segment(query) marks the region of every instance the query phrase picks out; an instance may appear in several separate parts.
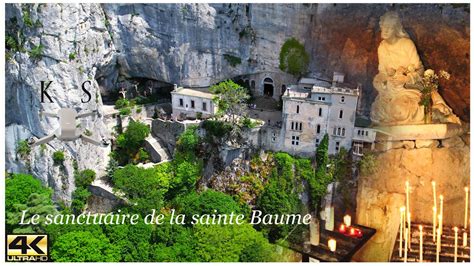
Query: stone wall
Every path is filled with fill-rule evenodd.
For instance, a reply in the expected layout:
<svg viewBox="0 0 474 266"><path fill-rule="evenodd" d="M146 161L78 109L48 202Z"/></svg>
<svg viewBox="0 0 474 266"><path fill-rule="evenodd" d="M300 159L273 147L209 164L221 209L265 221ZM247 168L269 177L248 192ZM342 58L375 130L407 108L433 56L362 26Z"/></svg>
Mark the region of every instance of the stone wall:
<svg viewBox="0 0 474 266"><path fill-rule="evenodd" d="M469 186L470 170L470 160L469 137L463 136L442 140L442 145L434 145L424 148L415 148L415 144L402 146L377 154L376 159L376 168L374 173L368 176L361 176L358 183L357 210L356 223L375 228L378 232L356 255L354 259L364 261L388 261L398 231L400 215L399 208L405 204L405 181L409 181L412 188L410 196L412 220L418 222L432 224L432 217L433 197L431 181L435 181L437 185L437 195L443 194L444 198L444 225L462 227L464 218L464 187Z"/></svg>

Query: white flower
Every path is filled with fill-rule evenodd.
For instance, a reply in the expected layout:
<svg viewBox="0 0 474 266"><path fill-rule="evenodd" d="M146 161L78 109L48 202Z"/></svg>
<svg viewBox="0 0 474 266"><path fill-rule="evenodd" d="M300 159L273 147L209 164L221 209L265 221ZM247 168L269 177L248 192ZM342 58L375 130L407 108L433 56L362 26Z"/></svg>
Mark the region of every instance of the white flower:
<svg viewBox="0 0 474 266"><path fill-rule="evenodd" d="M447 80L451 79L450 78L450 74L447 72L443 70L442 69L439 73L439 75Z"/></svg>
<svg viewBox="0 0 474 266"><path fill-rule="evenodd" d="M430 69L428 69L424 72L424 76L427 77L429 77L434 76L435 72L434 74L434 70Z"/></svg>

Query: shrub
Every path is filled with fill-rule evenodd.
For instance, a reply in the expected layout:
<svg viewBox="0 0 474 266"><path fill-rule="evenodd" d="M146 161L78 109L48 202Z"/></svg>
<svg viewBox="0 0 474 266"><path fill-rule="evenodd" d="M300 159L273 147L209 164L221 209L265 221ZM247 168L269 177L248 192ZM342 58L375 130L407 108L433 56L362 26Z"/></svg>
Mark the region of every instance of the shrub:
<svg viewBox="0 0 474 266"><path fill-rule="evenodd" d="M247 117L244 117L242 120L242 126L248 128L252 129L253 128L254 128L259 124L255 121L254 121L251 119Z"/></svg>
<svg viewBox="0 0 474 266"><path fill-rule="evenodd" d="M28 52L29 56L35 60L40 60L42 58L42 54L43 52L44 46L40 44L41 45L35 46L29 51Z"/></svg>
<svg viewBox="0 0 474 266"><path fill-rule="evenodd" d="M75 179L76 187L80 187L85 188L89 185L95 180L96 174L93 170L89 169L84 169L86 170L81 171L75 175Z"/></svg>
<svg viewBox="0 0 474 266"><path fill-rule="evenodd" d="M19 154L21 158L26 158L26 156L28 156L31 151L31 147L28 144L27 140L22 140L17 143L17 147L16 151L18 155Z"/></svg>
<svg viewBox="0 0 474 266"><path fill-rule="evenodd" d="M130 115L131 113L131 108L129 107L124 107L126 108L121 108L119 112L119 114L123 116Z"/></svg>
<svg viewBox="0 0 474 266"><path fill-rule="evenodd" d="M200 140L200 139L197 133L197 127L193 126L185 130L179 137L176 143L176 147L178 151L185 152L194 152Z"/></svg>
<svg viewBox="0 0 474 266"><path fill-rule="evenodd" d="M115 109L120 109L125 107L129 107L130 105L130 104L129 100L124 98L122 98L118 99L115 103Z"/></svg>
<svg viewBox="0 0 474 266"><path fill-rule="evenodd" d="M281 70L296 76L300 76L306 72L308 67L309 61L309 56L304 47L299 41L294 38L290 38L283 45L280 52L280 63L279 67Z"/></svg>
<svg viewBox="0 0 474 266"><path fill-rule="evenodd" d="M53 161L55 165L62 165L65 159L65 156L63 151L57 151L53 153Z"/></svg>
<svg viewBox="0 0 474 266"><path fill-rule="evenodd" d="M69 54L69 60L71 61L76 59L77 54L74 52L73 52Z"/></svg>
<svg viewBox="0 0 474 266"><path fill-rule="evenodd" d="M376 158L374 154L369 153L364 155L359 163L360 171L360 172L362 176L366 176L370 175L374 173L376 168Z"/></svg>
<svg viewBox="0 0 474 266"><path fill-rule="evenodd" d="M206 129L207 133L218 138L221 138L225 136L232 131L232 126L228 123L220 121L212 120L207 120L203 122L203 128Z"/></svg>
<svg viewBox="0 0 474 266"><path fill-rule="evenodd" d="M241 58L231 55L227 54L226 54L224 54L224 59L233 67L237 66L237 65L241 64Z"/></svg>

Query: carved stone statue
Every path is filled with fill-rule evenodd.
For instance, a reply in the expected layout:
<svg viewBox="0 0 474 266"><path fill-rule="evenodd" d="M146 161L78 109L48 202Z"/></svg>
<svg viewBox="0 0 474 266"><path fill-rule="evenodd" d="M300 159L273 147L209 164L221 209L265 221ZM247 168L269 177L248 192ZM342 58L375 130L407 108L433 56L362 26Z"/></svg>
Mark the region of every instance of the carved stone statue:
<svg viewBox="0 0 474 266"><path fill-rule="evenodd" d="M424 71L423 66L413 42L403 28L397 13L393 12L388 12L380 19L381 35L383 40L378 47L379 73L374 77L373 84L378 94L372 106L371 115L371 119L374 124L383 125L391 125L424 124L424 107L419 105L421 94L419 90L410 88L421 79ZM459 118L454 115L451 108L446 104L437 91L432 92L433 112L433 121L443 123L447 122L456 123L460 123Z"/></svg>

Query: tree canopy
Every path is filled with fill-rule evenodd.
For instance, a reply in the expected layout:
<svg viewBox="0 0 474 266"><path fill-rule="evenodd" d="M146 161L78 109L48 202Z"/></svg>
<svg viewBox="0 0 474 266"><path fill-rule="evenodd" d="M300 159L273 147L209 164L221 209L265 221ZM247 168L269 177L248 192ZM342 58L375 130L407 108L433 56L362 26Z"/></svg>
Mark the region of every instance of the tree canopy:
<svg viewBox="0 0 474 266"><path fill-rule="evenodd" d="M309 61L309 56L304 47L299 41L294 38L290 38L284 43L281 49L280 54L280 64L279 66L281 70L296 76L300 76L306 73L308 67Z"/></svg>

